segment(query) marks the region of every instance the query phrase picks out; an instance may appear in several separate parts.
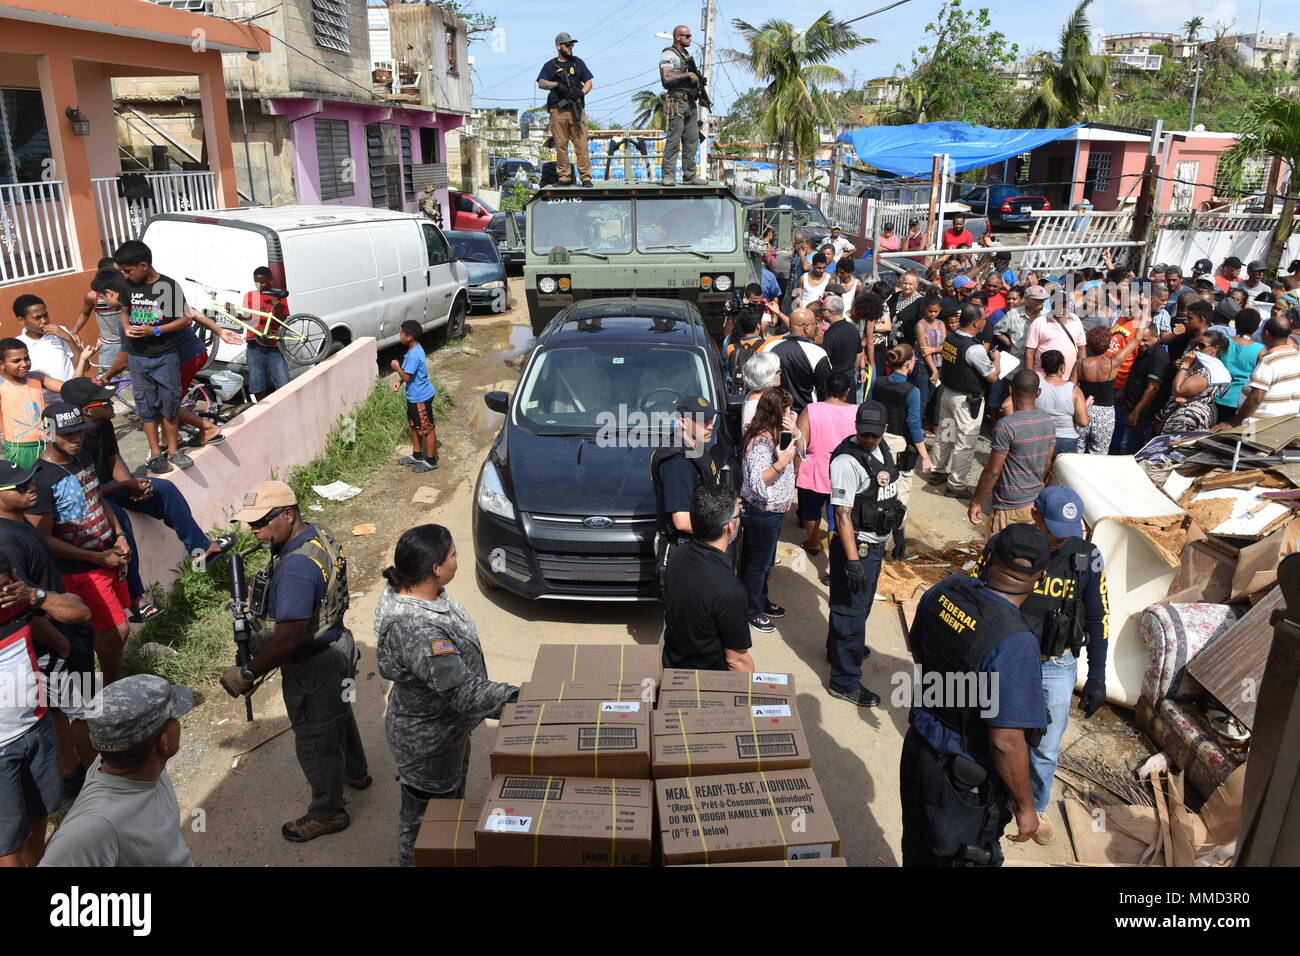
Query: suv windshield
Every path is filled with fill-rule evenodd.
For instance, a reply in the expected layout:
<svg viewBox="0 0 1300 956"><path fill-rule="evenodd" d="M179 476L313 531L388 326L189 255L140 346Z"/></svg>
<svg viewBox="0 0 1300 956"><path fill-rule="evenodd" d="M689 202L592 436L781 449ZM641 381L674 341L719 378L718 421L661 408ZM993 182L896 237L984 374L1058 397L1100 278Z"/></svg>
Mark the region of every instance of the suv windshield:
<svg viewBox="0 0 1300 956"><path fill-rule="evenodd" d="M588 199L582 196L539 199L534 204L531 228L532 251L539 255L547 255L555 245L607 255L630 253L632 246L632 202L630 198L612 199Z"/></svg>
<svg viewBox="0 0 1300 956"><path fill-rule="evenodd" d="M684 196L673 198L639 198L636 203L636 243L638 252L670 254L677 250L672 247L685 247L700 253L728 253L736 249L736 232L733 203L716 196Z"/></svg>
<svg viewBox="0 0 1300 956"><path fill-rule="evenodd" d="M691 394L711 396L708 376L700 354L692 348L626 343L573 343L546 348L537 355L520 387L517 406L520 424L539 434L594 433L598 430L662 427L670 421L679 398Z"/></svg>
<svg viewBox="0 0 1300 956"><path fill-rule="evenodd" d="M452 236L448 237L458 259L469 262L497 262L498 258L493 241L484 234L472 236Z"/></svg>

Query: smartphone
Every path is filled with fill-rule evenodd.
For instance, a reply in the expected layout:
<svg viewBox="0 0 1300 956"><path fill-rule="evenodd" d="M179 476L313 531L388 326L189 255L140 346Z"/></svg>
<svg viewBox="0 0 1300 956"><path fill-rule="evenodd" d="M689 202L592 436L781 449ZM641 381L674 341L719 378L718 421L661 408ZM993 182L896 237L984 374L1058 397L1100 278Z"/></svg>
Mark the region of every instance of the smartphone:
<svg viewBox="0 0 1300 956"><path fill-rule="evenodd" d="M779 438L779 449L783 451L789 448L795 438L793 432L786 430L781 430Z"/></svg>

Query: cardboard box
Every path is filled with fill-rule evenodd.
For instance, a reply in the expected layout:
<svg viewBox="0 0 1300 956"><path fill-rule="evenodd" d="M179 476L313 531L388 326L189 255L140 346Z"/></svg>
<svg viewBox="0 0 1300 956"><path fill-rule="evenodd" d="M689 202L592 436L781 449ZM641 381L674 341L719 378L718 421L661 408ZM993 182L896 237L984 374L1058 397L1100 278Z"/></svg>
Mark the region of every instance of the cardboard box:
<svg viewBox="0 0 1300 956"><path fill-rule="evenodd" d="M747 862L702 864L684 864L678 865L684 868L733 867L848 867L846 859L842 857L822 858L785 860L751 861Z"/></svg>
<svg viewBox="0 0 1300 956"><path fill-rule="evenodd" d="M790 700L776 705L756 705L745 707L659 710L654 713L652 773L655 779L805 768L811 766L811 756L796 708Z"/></svg>
<svg viewBox="0 0 1300 956"><path fill-rule="evenodd" d="M502 713L490 757L492 774L539 774L650 778L650 705L639 701L575 701L526 701L507 705Z"/></svg>
<svg viewBox="0 0 1300 956"><path fill-rule="evenodd" d="M793 698L795 694L794 678L791 674L775 673L748 673L729 671L675 669L670 668L662 671L661 692L729 692L753 696L760 695Z"/></svg>
<svg viewBox="0 0 1300 956"><path fill-rule="evenodd" d="M666 865L816 858L830 858L840 855L840 838L812 769L806 769L658 780L654 782L658 812L657 827L661 837L662 859Z"/></svg>
<svg viewBox="0 0 1300 956"><path fill-rule="evenodd" d="M650 865L653 860L653 794L651 781L620 778L510 775L494 775L474 834L479 866L571 866Z"/></svg>
<svg viewBox="0 0 1300 956"><path fill-rule="evenodd" d="M531 679L522 686L519 701L562 700L640 700L648 704L653 703L662 671L660 652L657 646L627 645L544 645L539 648Z"/></svg>
<svg viewBox="0 0 1300 956"><path fill-rule="evenodd" d="M415 865L425 867L474 867L478 865L474 838L474 830L483 808L482 800L436 799L429 802L413 847Z"/></svg>

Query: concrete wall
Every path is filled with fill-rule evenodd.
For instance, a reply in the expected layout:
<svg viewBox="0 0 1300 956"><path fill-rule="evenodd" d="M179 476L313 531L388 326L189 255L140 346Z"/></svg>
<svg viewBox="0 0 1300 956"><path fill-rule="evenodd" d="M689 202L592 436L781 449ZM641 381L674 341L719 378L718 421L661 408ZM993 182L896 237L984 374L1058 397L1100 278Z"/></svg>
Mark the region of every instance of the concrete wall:
<svg viewBox="0 0 1300 956"><path fill-rule="evenodd" d="M366 398L377 380L377 355L374 338L362 338L291 382L225 426L226 441L218 446L189 450L196 465L184 471L174 470L166 476L184 495L198 524L205 529L227 526L243 494L252 485L271 478L285 478L291 468L308 463L321 453L333 424ZM189 556L173 532L157 520L132 514L143 581L169 587L178 575L177 566Z"/></svg>
<svg viewBox="0 0 1300 956"><path fill-rule="evenodd" d="M388 10L390 29L390 46L399 60L427 75L427 84L422 82L422 89L430 91L432 99L424 104L435 106L441 111L469 114L471 107L471 70L468 60L468 40L466 23L437 6L420 4L390 6ZM455 57L457 70L449 73L445 33L448 26L456 30Z"/></svg>

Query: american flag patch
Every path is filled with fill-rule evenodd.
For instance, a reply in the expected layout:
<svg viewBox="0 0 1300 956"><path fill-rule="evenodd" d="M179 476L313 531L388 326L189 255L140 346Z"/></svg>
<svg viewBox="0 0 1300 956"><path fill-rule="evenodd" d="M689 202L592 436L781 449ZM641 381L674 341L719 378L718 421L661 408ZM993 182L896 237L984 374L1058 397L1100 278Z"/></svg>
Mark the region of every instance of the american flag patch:
<svg viewBox="0 0 1300 956"><path fill-rule="evenodd" d="M455 646L450 640L444 639L435 639L431 641L431 648L432 654L436 656L457 653Z"/></svg>

